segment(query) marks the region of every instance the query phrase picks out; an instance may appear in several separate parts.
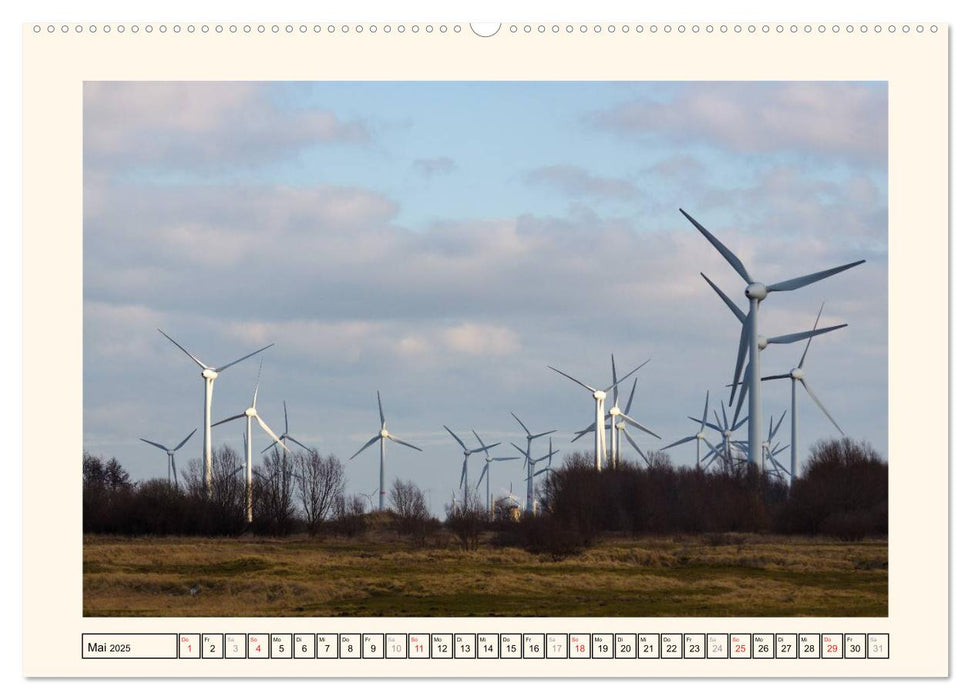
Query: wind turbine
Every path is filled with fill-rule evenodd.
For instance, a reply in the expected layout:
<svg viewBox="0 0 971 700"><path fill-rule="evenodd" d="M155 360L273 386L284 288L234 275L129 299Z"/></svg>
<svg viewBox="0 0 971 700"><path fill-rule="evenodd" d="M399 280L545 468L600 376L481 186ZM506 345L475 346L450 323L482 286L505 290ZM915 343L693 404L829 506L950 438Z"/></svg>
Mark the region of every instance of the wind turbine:
<svg viewBox="0 0 971 700"><path fill-rule="evenodd" d="M283 404L284 410L285 430L280 436L280 443L285 445L287 440L289 440L301 447L308 452L312 451L308 447L289 435L288 418L286 403L284 400ZM272 443L261 451L265 453L275 446L276 443Z"/></svg>
<svg viewBox="0 0 971 700"><path fill-rule="evenodd" d="M790 488L794 483L797 473L797 441L798 429L796 391L797 382L801 384L808 394L837 429L841 435L845 434L806 382L803 367L812 338L810 336L798 365L785 374L767 376L762 378L765 381L786 378L791 378L791 429L790 452L790 467L788 471L790 479ZM822 312L822 304L816 320L817 325Z"/></svg>
<svg viewBox="0 0 971 700"><path fill-rule="evenodd" d="M646 360L618 381L616 381L605 389L596 389L549 365L548 368L585 388L592 393L595 403L595 464L597 471L601 471L603 458L606 448L605 430L604 403L608 392L629 377L650 361Z"/></svg>
<svg viewBox="0 0 971 700"><path fill-rule="evenodd" d="M773 425L773 420L771 416L768 437L761 445L764 458L774 465L777 475L781 477L781 473L785 473L788 471L776 460L776 456L785 450L789 446L773 446L773 440L781 425L785 415L785 410L778 422Z"/></svg>
<svg viewBox="0 0 971 700"><path fill-rule="evenodd" d="M767 337L759 335L757 339L757 345L760 352L771 344L788 344L807 339L846 327L845 323L819 329L818 324L822 309L822 305L812 330L766 338ZM746 317L739 307L703 273L700 274L720 297L744 326ZM744 379L733 419L733 423L738 421L738 417L748 389L748 380L751 362L746 364L743 375ZM732 396L738 385L732 384Z"/></svg>
<svg viewBox="0 0 971 700"><path fill-rule="evenodd" d="M406 442L392 435L387 429L387 422L384 414L379 390L377 395L380 423L381 427L378 433L364 444L359 450L352 455L349 461L353 459L371 445L380 440L379 494L379 511L384 511L384 500L385 492L384 485L385 463L385 441L388 440L400 444L418 451L422 451L422 449L412 444Z"/></svg>
<svg viewBox="0 0 971 700"><path fill-rule="evenodd" d="M139 438L141 441L159 448L167 453L167 461L169 473L168 476L170 484L174 476L176 488L178 484L177 472L175 466L174 453L184 445L198 429L194 429L191 433L184 438L177 446L171 449L159 443L148 440L144 438Z"/></svg>
<svg viewBox="0 0 971 700"><path fill-rule="evenodd" d="M713 414L715 418L716 425L707 422L703 423L700 419L688 417L693 421L716 430L722 435L722 455L726 468L732 465L731 447L738 444L731 440L732 433L748 421L748 415L740 420L737 411L732 422L729 422L724 402L723 400L721 403L721 418L719 418L718 411L714 410Z"/></svg>
<svg viewBox="0 0 971 700"><path fill-rule="evenodd" d="M239 419L246 418L245 444L246 456L246 469L247 475L246 490L247 523L253 523L253 504L252 433L252 421L254 417L261 427L274 441L282 446L285 452L290 452L287 448L259 415L256 409L262 366L261 360L258 376L251 406L241 413L222 420L214 424L213 427Z"/></svg>
<svg viewBox="0 0 971 700"><path fill-rule="evenodd" d="M212 474L211 407L214 382L221 372L273 346L272 343L227 364L217 367L212 367L205 364L160 329L156 329L181 350L201 368L205 386L204 401L204 412L203 459L207 497L212 497Z"/></svg>
<svg viewBox="0 0 971 700"><path fill-rule="evenodd" d="M488 447L477 433L473 429L473 433L480 444L485 455L485 464L476 486L476 491L481 484L483 477L486 479L486 500L489 510L489 518L492 519L494 513L490 482L490 467L492 462L497 461L509 461L518 459L514 457L492 457L488 451Z"/></svg>
<svg viewBox="0 0 971 700"><path fill-rule="evenodd" d="M635 378L625 409L621 411L617 404L617 389L615 388L615 401L608 414L612 420L611 442L612 464L616 468L621 456L621 435L628 441L647 463L649 461L641 449L626 430L628 422L635 427L661 440L661 437L638 422L629 415L638 380ZM574 442L584 435L594 430L597 423L593 423L582 431L578 431L571 442ZM613 376L616 381L616 371ZM619 417L620 421L616 422Z"/></svg>
<svg viewBox="0 0 971 700"><path fill-rule="evenodd" d="M469 483L468 485L467 465L469 457L473 454L486 451L490 448L497 446L502 443L495 443L487 446L483 444L480 448L469 449L461 439L450 429L446 426L443 426L462 448L464 455L460 481L460 487L464 487L463 507L467 507L468 503Z"/></svg>
<svg viewBox="0 0 971 700"><path fill-rule="evenodd" d="M693 441L696 443L696 466L700 467L702 463L700 448L701 443L704 442L710 449L706 459L713 449L717 453L717 448L709 441L704 433L704 429L708 425L707 420L709 404L709 396L710 392L706 392L706 397L703 416L700 427L698 432L671 443L661 448L661 451L683 444Z"/></svg>
<svg viewBox="0 0 971 700"><path fill-rule="evenodd" d="M511 412L511 414L523 429L526 434L527 443L526 454L527 476L526 510L532 512L533 506L533 493L532 468L529 464L531 452L531 444L532 440L543 436L550 435L557 431L551 430L535 434L531 434L529 430L516 414Z"/></svg>
<svg viewBox="0 0 971 700"><path fill-rule="evenodd" d="M535 465L545 460L549 460L550 465L552 461L552 456L559 452L559 450L552 450L552 440L550 437L550 450L547 454L537 458L532 458L523 450L517 445L511 443L513 447L523 455L527 464L527 476L525 480L532 486L534 476L538 474L549 470L549 467L543 469L538 472L534 472ZM535 498L530 494L530 498L526 509L531 515L535 515Z"/></svg>
<svg viewBox="0 0 971 700"><path fill-rule="evenodd" d="M739 343L733 385L738 384L742 371L743 360L747 349L750 368L747 378L749 401L749 460L762 466L761 455L758 447L762 430L760 365L759 358L758 312L760 303L772 292L798 289L863 263L864 259L818 272L767 285L757 281L749 274L741 260L712 234L683 210L679 210L728 262L746 283L745 295L749 300L749 312L745 317ZM735 393L733 388L730 403Z"/></svg>

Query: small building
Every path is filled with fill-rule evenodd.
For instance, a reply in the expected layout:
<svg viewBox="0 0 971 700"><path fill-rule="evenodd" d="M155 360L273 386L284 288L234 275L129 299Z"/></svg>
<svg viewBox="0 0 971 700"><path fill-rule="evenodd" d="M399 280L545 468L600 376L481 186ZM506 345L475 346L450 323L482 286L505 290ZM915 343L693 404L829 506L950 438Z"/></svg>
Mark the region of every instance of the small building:
<svg viewBox="0 0 971 700"><path fill-rule="evenodd" d="M517 522L520 520L522 511L521 506L516 498L512 494L499 497L495 500L493 508L493 516L496 521L508 521Z"/></svg>

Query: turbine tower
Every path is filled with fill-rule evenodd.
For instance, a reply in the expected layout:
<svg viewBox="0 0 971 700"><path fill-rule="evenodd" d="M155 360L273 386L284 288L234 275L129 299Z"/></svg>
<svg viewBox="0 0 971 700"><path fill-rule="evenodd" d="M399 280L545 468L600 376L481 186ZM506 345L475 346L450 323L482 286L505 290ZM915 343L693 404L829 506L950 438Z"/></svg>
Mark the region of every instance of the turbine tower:
<svg viewBox="0 0 971 700"><path fill-rule="evenodd" d="M381 427L378 433L364 444L359 450L352 455L349 461L353 459L371 445L380 440L379 494L379 511L384 511L384 502L385 490L384 485L385 463L385 441L389 440L413 449L418 451L422 451L422 449L412 444L406 442L392 435L387 429L387 422L384 414L379 390L377 396L379 411L380 425Z"/></svg>
<svg viewBox="0 0 971 700"><path fill-rule="evenodd" d="M509 461L518 459L514 457L492 457L487 449L489 449L479 435L473 429L473 433L480 444L485 455L485 463L476 486L476 491L481 484L483 477L486 479L486 500L489 510L489 518L492 519L494 514L494 508L491 494L490 477L490 467L492 462L497 461Z"/></svg>
<svg viewBox="0 0 971 700"><path fill-rule="evenodd" d="M745 317L740 338L733 383L737 384L741 375L744 356L748 352L750 369L747 378L749 405L749 461L762 466L760 448L762 426L759 352L758 317L759 304L771 293L778 291L790 291L798 289L863 263L864 259L818 272L767 285L757 281L749 274L741 260L712 234L683 210L679 210L726 260L746 283L745 294L749 301L749 312Z"/></svg>
<svg viewBox="0 0 971 700"><path fill-rule="evenodd" d="M791 369L788 373L763 377L763 381L787 378L791 379L791 417L790 464L789 475L791 488L797 475L798 445L797 441L798 431L796 387L800 383L805 390L830 421L843 436L845 434L806 382L803 367L812 338L811 336L807 341L804 351L796 368ZM816 319L817 325L822 312L822 304Z"/></svg>
<svg viewBox="0 0 971 700"><path fill-rule="evenodd" d="M469 449L461 439L448 427L443 425L443 426L458 443L463 449L464 456L460 480L460 487L464 488L463 503L463 508L467 508L468 504L469 484L468 485L467 465L469 457L473 454L480 452L485 452L490 448L498 446L498 442L487 446L483 444L480 448Z"/></svg>
<svg viewBox="0 0 971 700"><path fill-rule="evenodd" d="M625 380L650 361L646 360L618 381L616 381L605 389L597 389L551 366L547 367L591 392L595 402L595 451L594 449L596 470L601 472L606 446L604 404L608 392Z"/></svg>
<svg viewBox="0 0 971 700"><path fill-rule="evenodd" d="M204 401L204 409L203 460L207 498L212 496L212 478L211 407L214 382L221 372L273 346L272 343L227 364L217 367L212 367L205 364L160 329L156 329L181 350L201 368L205 386Z"/></svg>
<svg viewBox="0 0 971 700"><path fill-rule="evenodd" d="M175 466L174 453L182 447L194 434L198 430L195 429L184 438L178 445L173 448L169 448L159 443L148 440L144 438L139 438L141 441L159 448L167 453L168 474L168 478L171 484L173 478L178 489L178 483L177 472Z"/></svg>
<svg viewBox="0 0 971 700"><path fill-rule="evenodd" d="M527 477L526 510L532 512L533 504L533 491L532 468L529 464L532 440L543 436L550 435L557 431L551 430L535 434L531 434L529 430L516 414L511 412L511 414L523 429L526 433L527 445L526 451Z"/></svg>
<svg viewBox="0 0 971 700"><path fill-rule="evenodd" d="M261 362L252 403L243 413L232 416L215 423L213 427L239 419L246 418L245 444L246 456L246 471L247 475L246 486L246 499L247 523L253 523L253 501L252 434L252 419L256 419L260 426L276 443L280 443L285 452L289 451L276 435L259 415L256 408L259 387L262 368L262 360Z"/></svg>
<svg viewBox="0 0 971 700"><path fill-rule="evenodd" d="M288 418L286 403L284 400L283 404L284 412L285 428L284 432L280 435L280 443L285 445L287 440L289 440L302 448L308 452L311 452L310 448L300 442L289 434ZM275 446L276 443L272 443L261 451L265 453Z"/></svg>

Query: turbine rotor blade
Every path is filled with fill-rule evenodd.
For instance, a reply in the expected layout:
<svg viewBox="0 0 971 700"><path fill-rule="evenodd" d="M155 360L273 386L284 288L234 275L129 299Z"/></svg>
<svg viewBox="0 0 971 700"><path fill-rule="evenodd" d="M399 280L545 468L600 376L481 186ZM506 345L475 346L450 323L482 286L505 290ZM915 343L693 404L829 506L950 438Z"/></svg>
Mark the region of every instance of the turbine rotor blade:
<svg viewBox="0 0 971 700"><path fill-rule="evenodd" d="M621 383L633 374L647 364L651 360L650 359L646 360L622 377L622 378L606 389L604 390L605 392L612 389L616 386Z"/></svg>
<svg viewBox="0 0 971 700"><path fill-rule="evenodd" d="M275 442L280 444L283 447L284 451L289 452L289 449L284 442L282 442L258 414L255 417L260 425L263 429Z"/></svg>
<svg viewBox="0 0 971 700"><path fill-rule="evenodd" d="M570 443L577 441L581 437L582 437L590 432L595 430L596 426L596 420L583 430L576 433L576 437Z"/></svg>
<svg viewBox="0 0 971 700"><path fill-rule="evenodd" d="M618 403L619 398L619 394L617 386L618 383L614 355L611 354L612 375L613 385L613 404L615 407Z"/></svg>
<svg viewBox="0 0 971 700"><path fill-rule="evenodd" d="M194 434L198 430L195 429L187 435L172 451L176 451L182 447Z"/></svg>
<svg viewBox="0 0 971 700"><path fill-rule="evenodd" d="M746 314L713 282L703 273L700 274L726 304L740 322L744 323Z"/></svg>
<svg viewBox="0 0 971 700"><path fill-rule="evenodd" d="M308 452L312 452L312 450L302 443L296 439L292 437L287 435L288 436L281 436L281 441L287 439L293 442Z"/></svg>
<svg viewBox="0 0 971 700"><path fill-rule="evenodd" d="M625 414L630 412L631 407L633 399L637 384L638 379L639 378L635 377L627 403L624 412Z"/></svg>
<svg viewBox="0 0 971 700"><path fill-rule="evenodd" d="M626 431L622 431L624 436L631 445L644 460L645 462L649 464L649 461L646 456L641 449L633 439Z"/></svg>
<svg viewBox="0 0 971 700"><path fill-rule="evenodd" d="M674 442L661 448L662 451L678 445L684 444L697 439L695 435L689 436Z"/></svg>
<svg viewBox="0 0 971 700"><path fill-rule="evenodd" d="M815 329L807 331L768 338L767 341L768 344L780 344L797 342L807 338L810 338L843 328L849 325L845 323L820 329Z"/></svg>
<svg viewBox="0 0 971 700"><path fill-rule="evenodd" d="M379 391L377 391L377 396L379 408L379 415L381 423L383 428L386 422L382 404Z"/></svg>
<svg viewBox="0 0 971 700"><path fill-rule="evenodd" d="M218 422L211 425L211 427L215 427L222 424L241 418L246 418L246 413L242 413L222 420Z"/></svg>
<svg viewBox="0 0 971 700"><path fill-rule="evenodd" d="M472 431L477 440L480 444L480 446L484 449L486 449L486 448L485 444L481 438L474 429ZM487 449L486 454L488 455ZM501 443L497 443L495 444L499 444Z"/></svg>
<svg viewBox="0 0 971 700"><path fill-rule="evenodd" d="M207 366L185 348L181 345L159 328L157 329L162 335L168 339L194 361L198 365L204 370L207 369Z"/></svg>
<svg viewBox="0 0 971 700"><path fill-rule="evenodd" d="M459 443L463 450L468 450L468 449L462 440L452 431L448 427L443 425L443 426L455 440Z"/></svg>
<svg viewBox="0 0 971 700"><path fill-rule="evenodd" d="M703 422L707 422L708 409L709 407L710 390L706 392L706 397L703 415Z"/></svg>
<svg viewBox="0 0 971 700"><path fill-rule="evenodd" d="M389 439L396 443L409 447L418 451L423 451L422 448L416 446L392 435L388 435Z"/></svg>
<svg viewBox="0 0 971 700"><path fill-rule="evenodd" d="M778 421L775 425L775 429L770 429L769 437L769 441L771 441L781 426L787 411L783 411Z"/></svg>
<svg viewBox="0 0 971 700"><path fill-rule="evenodd" d="M537 434L533 435L529 435L529 438L534 439L553 434L554 433L558 431L554 430L550 430Z"/></svg>
<svg viewBox="0 0 971 700"><path fill-rule="evenodd" d="M275 344L272 343L266 346L248 354L234 361L215 369L215 372L219 373L230 367L243 361L257 354L266 350Z"/></svg>
<svg viewBox="0 0 971 700"><path fill-rule="evenodd" d="M785 379L790 378L790 374L786 373L786 374L773 375L767 376L762 377L761 381L766 381L780 379Z"/></svg>
<svg viewBox="0 0 971 700"><path fill-rule="evenodd" d="M750 285L753 281L740 259L704 227L682 209L678 209L708 240L729 263L742 278Z"/></svg>
<svg viewBox="0 0 971 700"><path fill-rule="evenodd" d="M142 441L146 443L156 447L164 451L168 452L168 448L165 446L160 444L143 438L138 438Z"/></svg>
<svg viewBox="0 0 971 700"><path fill-rule="evenodd" d="M866 262L862 259L857 261L815 273L772 284L766 286L767 292L780 291L791 291L808 285Z"/></svg>
<svg viewBox="0 0 971 700"><path fill-rule="evenodd" d="M348 461L352 460L358 455L381 438L380 434L375 436L368 441L356 452L350 457Z"/></svg>
<svg viewBox="0 0 971 700"><path fill-rule="evenodd" d="M796 366L801 369L805 360L809 347L812 338L810 337L807 343L799 362L800 363ZM824 304L825 303L821 303L820 308L813 326L814 330L817 327L820 319Z"/></svg>
<svg viewBox="0 0 971 700"><path fill-rule="evenodd" d="M287 402L283 401L285 424L284 436L285 435L289 433L288 418L286 403Z"/></svg>
<svg viewBox="0 0 971 700"><path fill-rule="evenodd" d="M625 414L621 414L621 416L624 420L640 430L649 434L661 440L660 436L655 433L634 419L629 416Z"/></svg>
<svg viewBox="0 0 971 700"><path fill-rule="evenodd" d="M733 384L730 396L729 405L731 405L733 401L741 373L744 359L749 345L749 336L751 332L751 318L747 315L744 321L740 337L737 355L736 365L733 377Z"/></svg>
<svg viewBox="0 0 971 700"><path fill-rule="evenodd" d="M717 425L713 425L710 423L705 423L698 419L693 417L687 417L694 422L699 423L701 426L710 428L717 431L721 432L721 428Z"/></svg>
<svg viewBox="0 0 971 700"><path fill-rule="evenodd" d="M521 426L527 434L528 435L529 435L529 431L527 427L525 425L518 417L515 413L511 412L511 414L514 418Z"/></svg>
<svg viewBox="0 0 971 700"><path fill-rule="evenodd" d="M800 380L800 381L807 392L814 401L841 434L845 436L844 432L829 413L820 400L810 388L804 378Z"/></svg>
<svg viewBox="0 0 971 700"><path fill-rule="evenodd" d="M558 373L572 381L587 389L592 393L596 393L597 390L590 386L561 371L549 365L548 368Z"/></svg>

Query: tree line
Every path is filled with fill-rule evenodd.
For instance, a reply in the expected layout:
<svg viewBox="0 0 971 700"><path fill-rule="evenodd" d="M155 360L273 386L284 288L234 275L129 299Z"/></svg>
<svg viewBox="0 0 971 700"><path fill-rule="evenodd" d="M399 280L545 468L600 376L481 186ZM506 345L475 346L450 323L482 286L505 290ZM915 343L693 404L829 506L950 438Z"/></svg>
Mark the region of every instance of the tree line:
<svg viewBox="0 0 971 700"><path fill-rule="evenodd" d="M591 454L572 453L539 484L539 514L513 522L496 520L479 499L447 505L444 523L430 514L423 491L413 482L395 481L389 493L387 513L375 513L366 496L347 494L343 465L337 457L313 451L297 453L269 452L254 470L254 516L251 525L245 521L245 476L240 455L226 445L213 454L212 496L207 498L200 459L189 461L178 486L160 478L135 483L116 459L83 455L83 531L127 535L237 535L245 531L278 537L304 531L312 536L356 536L377 528L392 530L421 546L443 528L465 549L476 549L483 540L555 553L568 553L588 545L604 533L648 534L750 532L833 536L845 539L887 535L888 464L868 444L846 439L816 443L792 487L743 461L707 469L676 467L666 453L648 453L647 465L623 462L616 468L596 471Z"/></svg>

